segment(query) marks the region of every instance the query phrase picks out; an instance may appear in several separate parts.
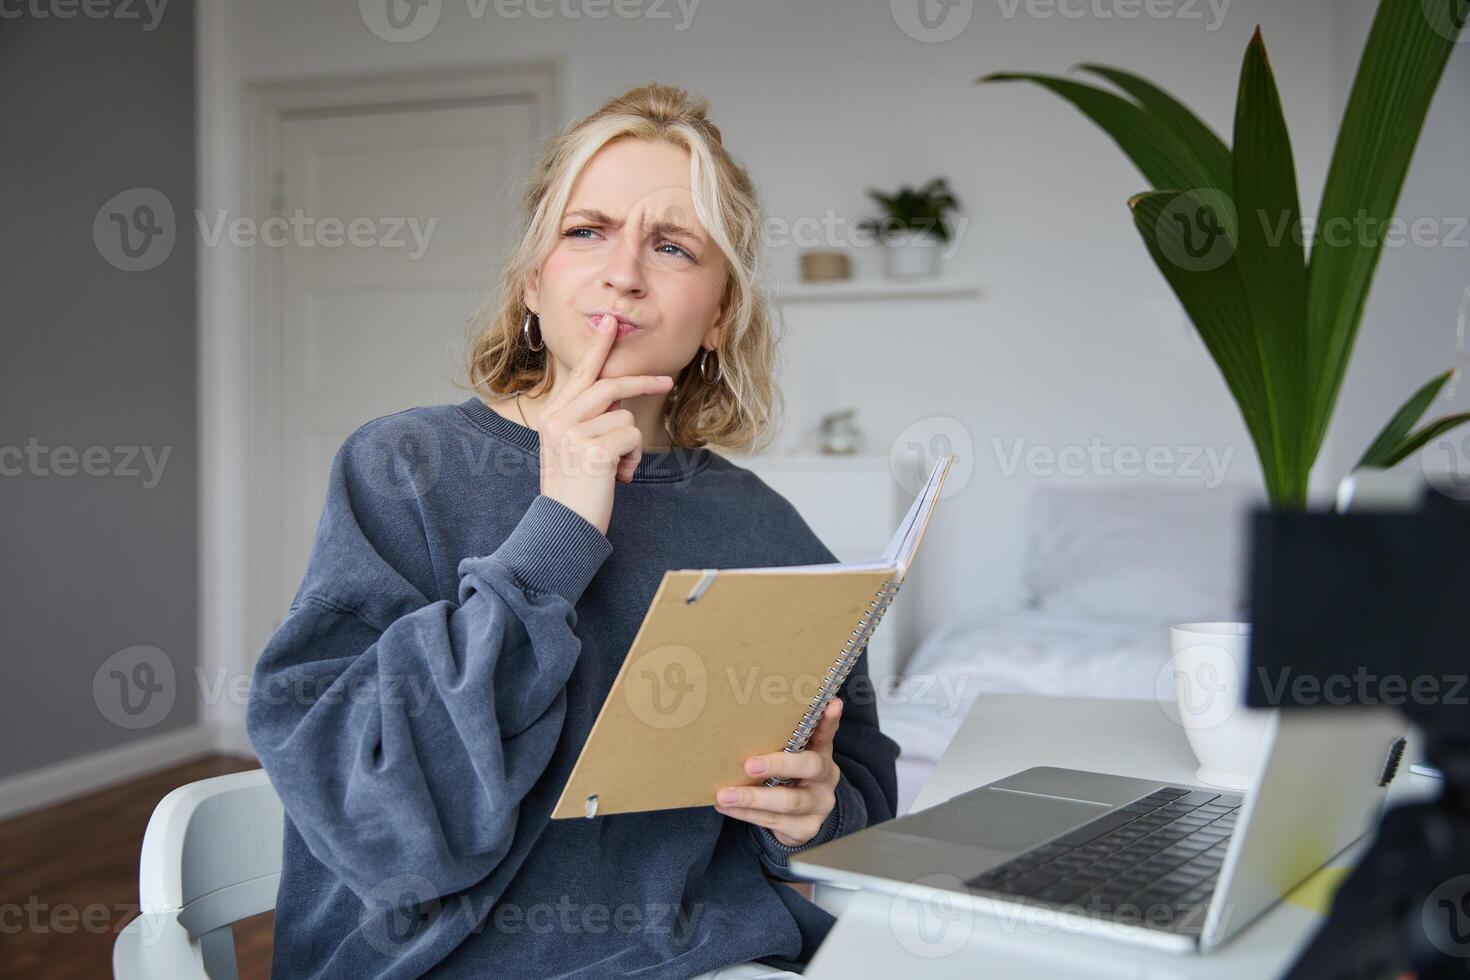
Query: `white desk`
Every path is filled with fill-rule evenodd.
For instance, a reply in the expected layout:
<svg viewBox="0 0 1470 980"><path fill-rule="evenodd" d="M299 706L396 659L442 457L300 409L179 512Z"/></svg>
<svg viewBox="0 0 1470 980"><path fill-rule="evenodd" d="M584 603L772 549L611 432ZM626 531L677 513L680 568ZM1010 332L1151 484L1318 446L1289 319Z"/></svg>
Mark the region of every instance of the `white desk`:
<svg viewBox="0 0 1470 980"><path fill-rule="evenodd" d="M1053 923L1036 925L979 914L955 902L928 903L864 890L851 891L835 925L804 973L815 980L858 976L1079 978L1270 978L1283 973L1323 919L1309 907L1313 893L1336 885L1363 840L1226 945L1207 955L1177 955L1066 932ZM1048 698L1018 695L984 695L979 698L914 804L914 812L1004 776L1037 765L1053 765L1193 784L1196 762L1180 728L1152 701ZM1390 803L1438 792L1438 781L1411 773L1404 765L1390 792ZM844 900L836 886L820 885L822 905L832 909Z"/></svg>

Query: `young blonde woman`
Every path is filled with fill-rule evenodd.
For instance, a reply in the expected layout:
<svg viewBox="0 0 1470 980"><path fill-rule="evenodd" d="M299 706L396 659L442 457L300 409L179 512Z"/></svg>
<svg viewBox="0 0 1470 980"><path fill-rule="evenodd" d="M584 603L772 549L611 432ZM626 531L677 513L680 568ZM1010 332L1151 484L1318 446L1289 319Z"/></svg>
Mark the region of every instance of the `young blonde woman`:
<svg viewBox="0 0 1470 980"><path fill-rule="evenodd" d="M773 326L757 282L762 218L749 176L728 154L701 98L655 83L626 92L550 139L528 189L525 233L474 328L468 370L475 396L461 403L412 409L365 423L338 450L309 566L288 616L262 653L248 714L250 736L286 810L284 865L276 913L274 975L281 977L788 977L804 965L834 921L790 885L789 855L895 815L897 745L881 733L865 665L854 668L806 751L751 757L746 773L796 777L791 787L731 786L705 807L554 822L548 817L666 569L819 563L835 559L784 498L708 445L749 448L768 442L772 413ZM639 764L676 770L679 758L649 758Z"/></svg>

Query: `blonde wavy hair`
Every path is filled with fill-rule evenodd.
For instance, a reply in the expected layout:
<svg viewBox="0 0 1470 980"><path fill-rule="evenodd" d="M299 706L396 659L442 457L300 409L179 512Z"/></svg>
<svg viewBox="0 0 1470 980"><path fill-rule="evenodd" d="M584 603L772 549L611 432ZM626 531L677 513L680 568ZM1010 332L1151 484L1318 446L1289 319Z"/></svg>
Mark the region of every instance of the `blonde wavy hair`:
<svg viewBox="0 0 1470 980"><path fill-rule="evenodd" d="M696 215L724 260L727 275L722 302L724 327L715 353L723 374L716 384L705 383L699 372L699 354L678 373L665 405L664 420L674 447L697 448L710 444L743 452L755 452L770 443L782 402L773 380L778 325L764 287L761 210L750 176L726 151L718 127L707 118L708 101L675 87L650 82L609 100L591 114L547 138L524 195L525 225L521 240L505 263L494 286L471 321L467 348L469 387L487 398L528 392L533 398L550 390L553 380L549 349L532 352L521 335L524 318L523 289L555 245L573 183L589 160L607 143L623 137L667 141L690 154L690 182Z"/></svg>

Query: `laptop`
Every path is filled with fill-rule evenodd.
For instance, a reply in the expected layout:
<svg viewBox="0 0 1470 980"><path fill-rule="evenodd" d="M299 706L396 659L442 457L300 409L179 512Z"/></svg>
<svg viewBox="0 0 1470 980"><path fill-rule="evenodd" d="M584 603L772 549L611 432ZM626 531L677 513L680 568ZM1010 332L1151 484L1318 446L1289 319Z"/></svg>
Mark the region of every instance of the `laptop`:
<svg viewBox="0 0 1470 980"><path fill-rule="evenodd" d="M927 808L790 856L790 868L804 877L918 898L963 902L975 911L1011 921L1044 912L1060 928L1181 953L1205 952L1226 942L1376 824L1404 749L1405 721L1388 707L1367 707L1322 712L1268 711L1267 732L1250 787L1245 791L1054 767L1029 768ZM1355 506L1351 486L1339 502Z"/></svg>

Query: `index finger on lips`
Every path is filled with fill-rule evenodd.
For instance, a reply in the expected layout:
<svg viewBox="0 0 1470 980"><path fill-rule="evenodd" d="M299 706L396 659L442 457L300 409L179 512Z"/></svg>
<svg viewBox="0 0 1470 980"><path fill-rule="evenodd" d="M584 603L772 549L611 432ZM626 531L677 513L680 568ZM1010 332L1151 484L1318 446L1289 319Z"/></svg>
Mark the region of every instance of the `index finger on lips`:
<svg viewBox="0 0 1470 980"><path fill-rule="evenodd" d="M589 388L598 379L617 336L616 320L607 315L599 320L598 328L592 332L592 339L573 366L569 373L567 383L555 399L548 403L547 412L555 411ZM606 321L611 318L613 322L611 329L607 328Z"/></svg>

